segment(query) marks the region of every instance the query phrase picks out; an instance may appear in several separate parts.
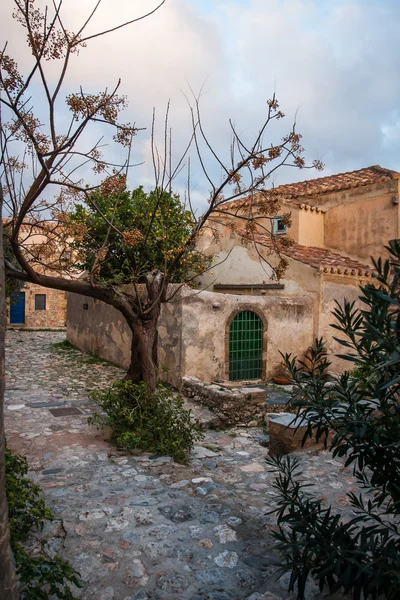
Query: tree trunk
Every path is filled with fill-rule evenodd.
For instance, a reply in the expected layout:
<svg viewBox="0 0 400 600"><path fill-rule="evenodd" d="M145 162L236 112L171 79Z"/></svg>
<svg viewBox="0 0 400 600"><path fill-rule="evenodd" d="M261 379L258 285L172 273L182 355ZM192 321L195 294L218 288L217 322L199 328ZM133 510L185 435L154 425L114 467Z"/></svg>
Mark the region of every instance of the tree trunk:
<svg viewBox="0 0 400 600"><path fill-rule="evenodd" d="M140 344L136 334L132 331L131 353L130 364L124 379L137 383L144 380L142 362L141 357ZM156 371L158 371L158 330L156 325L156 329L153 342L152 357Z"/></svg>
<svg viewBox="0 0 400 600"><path fill-rule="evenodd" d="M131 359L131 363L126 378L135 381L141 380L146 383L151 395L155 392L158 380L158 323L161 311L161 306L165 299L166 282L163 274L159 272L153 272L146 277L147 300L141 306L141 312L125 310L124 315L132 332Z"/></svg>
<svg viewBox="0 0 400 600"><path fill-rule="evenodd" d="M10 544L8 514L5 483L5 443L4 420L4 401L5 379L5 342L6 320L5 285L4 270L3 240L2 221L2 190L0 186L0 597L4 600L18 600L18 595L16 581L15 566L11 551Z"/></svg>
<svg viewBox="0 0 400 600"><path fill-rule="evenodd" d="M134 338L137 342L142 374L142 379L147 385L150 392L154 394L157 385L158 377L158 317L153 316L152 318L133 324ZM131 363L130 370L133 366Z"/></svg>
<svg viewBox="0 0 400 600"><path fill-rule="evenodd" d="M131 355L130 364L124 379L130 381L134 383L138 383L143 380L140 349L138 341L135 334L132 330Z"/></svg>

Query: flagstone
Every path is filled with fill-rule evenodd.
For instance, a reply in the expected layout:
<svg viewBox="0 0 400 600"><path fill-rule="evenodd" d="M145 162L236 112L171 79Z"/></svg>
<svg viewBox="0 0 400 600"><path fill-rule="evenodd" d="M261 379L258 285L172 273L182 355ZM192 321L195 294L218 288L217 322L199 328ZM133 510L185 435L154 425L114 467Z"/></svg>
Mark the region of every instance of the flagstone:
<svg viewBox="0 0 400 600"><path fill-rule="evenodd" d="M270 550L270 527L275 525L275 516L264 514L276 504L277 494L272 487L274 479L266 464L268 438L261 429L234 428L231 437L226 431L206 430L204 440L197 443L187 466L177 465L170 457L144 453L134 456L118 450L102 437L102 433L87 423L87 417L99 408L89 398L89 391L104 388L125 373L110 364L87 364L79 351L72 350L64 354L51 345L64 339L63 332L7 331L6 429L9 446L14 450L26 454L31 468L30 475L40 486L49 506L57 517L58 528L46 531L46 545L71 562L81 572L83 588L73 592L83 600L137 600L178 598L182 600L265 600L274 600L289 597L283 589L287 582L274 577L278 555ZM353 474L328 452L322 451L318 455L304 454L298 455L302 470L324 502L331 503L349 520L353 515L346 493L357 490ZM83 413L72 417L54 417L48 409L55 406L77 406ZM323 599L317 592L313 600ZM32 372L36 378L32 388Z"/></svg>

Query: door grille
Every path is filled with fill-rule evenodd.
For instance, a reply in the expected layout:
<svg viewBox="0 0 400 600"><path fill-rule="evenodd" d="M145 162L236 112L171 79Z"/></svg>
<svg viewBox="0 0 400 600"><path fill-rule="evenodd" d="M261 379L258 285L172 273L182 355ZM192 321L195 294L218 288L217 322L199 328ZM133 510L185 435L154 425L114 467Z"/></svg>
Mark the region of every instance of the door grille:
<svg viewBox="0 0 400 600"><path fill-rule="evenodd" d="M229 338L229 379L233 381L252 379L260 379L262 376L262 347L263 325L259 316L252 311L246 310L237 314L230 325Z"/></svg>

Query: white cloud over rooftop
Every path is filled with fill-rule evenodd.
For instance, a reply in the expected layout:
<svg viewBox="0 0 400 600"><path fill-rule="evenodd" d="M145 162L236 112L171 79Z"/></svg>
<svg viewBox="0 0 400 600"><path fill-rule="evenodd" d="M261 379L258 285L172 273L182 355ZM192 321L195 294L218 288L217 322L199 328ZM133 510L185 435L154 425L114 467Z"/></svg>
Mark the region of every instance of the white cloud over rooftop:
<svg viewBox="0 0 400 600"><path fill-rule="evenodd" d="M127 118L148 129L138 134L134 147L134 160L147 160L146 165L131 173L131 186L143 183L150 185L152 180L148 137L153 105L161 117L171 98L171 123L177 151L182 148L190 130L190 118L183 91L189 93L188 82L196 93L204 83L201 106L204 125L218 151L228 160L230 139L228 117L233 118L239 130L248 140L255 134L265 112L266 102L275 89L286 117L284 130L290 129L290 121L298 110L297 121L309 158L321 157L326 165L326 174L361 168L373 163L399 170L400 138L400 44L398 33L400 5L389 0L256 0L199 2L191 0L168 0L158 13L128 28L92 42L71 65L66 88L69 92L82 84L87 92L112 86L121 76L122 90L130 99ZM157 1L121 0L104 0L95 26L106 27L156 5ZM10 41L10 51L24 62L22 37L10 19L13 0L3 0L0 7L1 39ZM69 27L74 28L94 5L93 0L65 0L65 16ZM198 167L193 175L194 195L198 202L207 194L207 182ZM314 173L283 170L276 176L276 183L309 178ZM213 177L219 180L219 168L212 167Z"/></svg>

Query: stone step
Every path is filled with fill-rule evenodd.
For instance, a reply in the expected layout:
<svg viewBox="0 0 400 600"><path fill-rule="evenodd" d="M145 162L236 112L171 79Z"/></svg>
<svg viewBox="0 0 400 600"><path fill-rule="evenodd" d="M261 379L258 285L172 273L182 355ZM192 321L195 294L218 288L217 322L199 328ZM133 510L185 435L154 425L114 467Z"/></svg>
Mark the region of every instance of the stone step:
<svg viewBox="0 0 400 600"><path fill-rule="evenodd" d="M201 404L197 403L190 399L184 398L184 408L191 411L194 419L197 421L201 430L213 429L217 428L221 425L221 421L217 414L214 413Z"/></svg>

